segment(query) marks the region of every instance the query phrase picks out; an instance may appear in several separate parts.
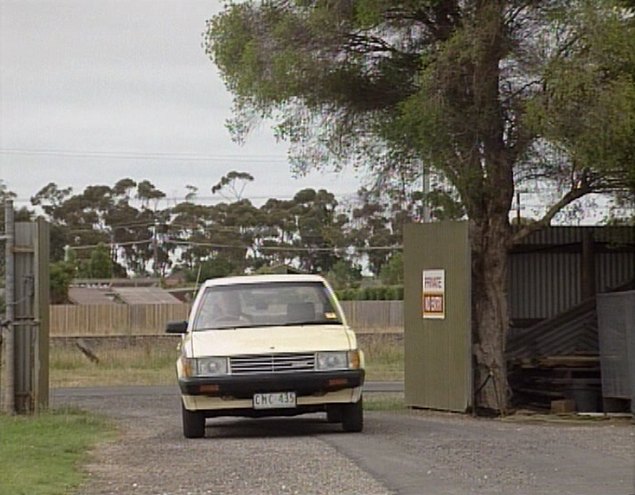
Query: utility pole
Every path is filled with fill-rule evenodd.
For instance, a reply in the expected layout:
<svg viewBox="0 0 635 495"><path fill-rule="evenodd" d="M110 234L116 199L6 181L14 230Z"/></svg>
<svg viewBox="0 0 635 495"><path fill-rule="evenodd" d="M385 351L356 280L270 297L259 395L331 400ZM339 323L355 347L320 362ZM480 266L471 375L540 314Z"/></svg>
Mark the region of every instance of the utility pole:
<svg viewBox="0 0 635 495"><path fill-rule="evenodd" d="M422 168L423 176L423 204L422 219L425 224L431 222L431 215L429 203L430 183L430 172L425 163Z"/></svg>
<svg viewBox="0 0 635 495"><path fill-rule="evenodd" d="M15 282L14 247L15 231L13 202L10 200L5 200L5 258L6 262L5 271L5 286L6 320L2 327L3 337L4 369L5 367L3 394L3 412L10 415L15 414L15 339L13 322L14 318L14 308Z"/></svg>
<svg viewBox="0 0 635 495"><path fill-rule="evenodd" d="M155 276L159 276L158 263L158 221L156 217L156 212L155 214L153 232L152 240L153 254L153 271Z"/></svg>

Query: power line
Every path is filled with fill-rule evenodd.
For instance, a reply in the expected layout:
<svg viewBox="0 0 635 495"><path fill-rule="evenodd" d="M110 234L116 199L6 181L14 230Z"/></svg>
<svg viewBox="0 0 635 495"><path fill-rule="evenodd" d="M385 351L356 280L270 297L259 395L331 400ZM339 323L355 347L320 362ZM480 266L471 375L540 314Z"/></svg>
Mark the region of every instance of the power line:
<svg viewBox="0 0 635 495"><path fill-rule="evenodd" d="M201 201L219 203L228 201L227 199L217 196L197 196L193 198L185 196L166 196L161 198L157 198L157 203L167 203L175 201L185 201L195 205L199 205ZM291 195L268 196L260 195L252 195L242 196L239 200L290 200L294 198L296 194ZM346 200L355 199L357 196L357 192L335 193L328 191L336 199ZM13 201L22 203L31 201L31 198L15 197ZM138 198L131 198L132 201L142 201Z"/></svg>
<svg viewBox="0 0 635 495"><path fill-rule="evenodd" d="M99 158L133 160L160 160L183 161L220 161L243 162L248 161L262 163L283 162L287 163L287 158L279 155L268 155L264 154L254 155L231 155L213 154L162 152L109 151L91 150L42 149L0 148L0 155L56 156L78 158Z"/></svg>
<svg viewBox="0 0 635 495"><path fill-rule="evenodd" d="M119 247L135 245L146 244L152 243L154 239L147 239L149 240L132 241L116 243L104 243L89 245L72 246L68 246L68 249L73 250L81 250L94 249L101 246L110 247Z"/></svg>
<svg viewBox="0 0 635 495"><path fill-rule="evenodd" d="M355 246L339 247L299 247L295 246L283 247L272 246L266 247L256 247L249 245L209 243L174 239L162 239L161 244L172 244L180 246L185 246L208 247L218 249L250 249L256 251L300 252L344 252L353 251L357 252L378 251L399 251L403 248L401 245L393 246L377 246L359 247ZM72 250L80 250L95 249L101 245L104 246L114 248L126 246L152 243L155 239L146 239L148 240L133 241L117 243L105 243L89 245L69 246L68 248Z"/></svg>
<svg viewBox="0 0 635 495"><path fill-rule="evenodd" d="M339 247L303 247L291 246L287 247L269 246L262 246L254 247L250 245L228 245L190 241L183 241L171 239L167 241L178 245L191 245L199 247L250 249L257 251L276 251L309 252L345 252L351 250L361 252L370 251L389 250L393 251L402 249L402 246L379 246L359 247L355 246Z"/></svg>

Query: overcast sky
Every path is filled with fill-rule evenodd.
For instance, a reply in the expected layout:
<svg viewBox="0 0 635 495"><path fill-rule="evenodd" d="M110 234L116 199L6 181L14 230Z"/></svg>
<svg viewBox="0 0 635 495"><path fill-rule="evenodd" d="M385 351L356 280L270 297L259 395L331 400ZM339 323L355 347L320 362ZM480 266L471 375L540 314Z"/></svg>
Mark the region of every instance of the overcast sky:
<svg viewBox="0 0 635 495"><path fill-rule="evenodd" d="M220 0L52 0L48 1L0 0L0 179L24 201L51 181L80 193L86 185L103 184L111 186L121 178L148 179L170 197L184 197L187 184L198 186L201 196L211 196L210 187L230 170L249 171L256 179L245 191L247 197L287 197L304 187L324 187L342 197L357 190L359 182L352 170L342 174L313 174L299 180L293 178L286 157L287 146L275 142L266 124L242 146L232 143L224 124L231 110L231 96L227 93L213 64L204 54L201 43L206 20L220 10Z"/></svg>

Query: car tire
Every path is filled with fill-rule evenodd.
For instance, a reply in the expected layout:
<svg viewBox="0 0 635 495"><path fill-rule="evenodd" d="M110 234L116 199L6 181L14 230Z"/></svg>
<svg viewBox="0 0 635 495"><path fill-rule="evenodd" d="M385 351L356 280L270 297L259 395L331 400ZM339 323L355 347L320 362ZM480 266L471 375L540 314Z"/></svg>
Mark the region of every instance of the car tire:
<svg viewBox="0 0 635 495"><path fill-rule="evenodd" d="M363 429L363 400L361 397L359 402L343 405L342 410L342 426L344 431L349 432L361 432Z"/></svg>
<svg viewBox="0 0 635 495"><path fill-rule="evenodd" d="M202 438L205 434L205 418L204 414L198 411L188 411L182 403L182 419L183 433L186 438Z"/></svg>
<svg viewBox="0 0 635 495"><path fill-rule="evenodd" d="M338 404L338 405L326 405L327 423L342 423L342 406Z"/></svg>

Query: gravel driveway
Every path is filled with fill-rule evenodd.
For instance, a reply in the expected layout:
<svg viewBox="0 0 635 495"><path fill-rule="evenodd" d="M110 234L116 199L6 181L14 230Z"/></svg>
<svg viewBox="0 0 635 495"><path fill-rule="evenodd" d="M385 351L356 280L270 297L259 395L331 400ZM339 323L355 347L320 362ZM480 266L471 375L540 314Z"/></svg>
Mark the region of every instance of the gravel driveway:
<svg viewBox="0 0 635 495"><path fill-rule="evenodd" d="M569 424L538 424L479 419L464 416L417 411L401 414L367 411L365 432L361 434L343 434L339 426L326 423L322 415L301 416L296 418L255 420L235 418L209 420L206 439L186 440L182 437L178 394L170 386L140 389L66 389L53 392L53 405L71 405L99 412L113 418L122 432L118 440L101 446L95 451L88 467L90 480L78 493L82 495L239 494L358 494L362 495L385 494L439 495L460 494L587 494L626 495L635 494L635 429L628 420Z"/></svg>

